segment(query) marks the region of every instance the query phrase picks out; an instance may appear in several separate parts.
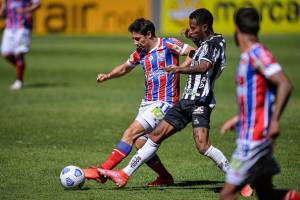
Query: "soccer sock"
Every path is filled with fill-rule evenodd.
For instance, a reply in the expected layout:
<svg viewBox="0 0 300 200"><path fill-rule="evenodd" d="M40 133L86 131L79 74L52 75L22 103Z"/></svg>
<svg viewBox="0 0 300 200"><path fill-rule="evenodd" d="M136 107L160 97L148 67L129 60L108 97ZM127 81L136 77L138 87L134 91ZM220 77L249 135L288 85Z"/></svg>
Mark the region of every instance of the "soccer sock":
<svg viewBox="0 0 300 200"><path fill-rule="evenodd" d="M229 165L229 163L225 156L224 155L220 150L216 148L211 145L208 149L204 154L206 156L212 159L223 172L226 173L228 169Z"/></svg>
<svg viewBox="0 0 300 200"><path fill-rule="evenodd" d="M24 57L22 56L18 57L17 56L16 63L16 80L24 81L23 80L24 73L25 69L25 66Z"/></svg>
<svg viewBox="0 0 300 200"><path fill-rule="evenodd" d="M284 200L300 200L300 194L295 191L290 190L290 191L287 192L283 199Z"/></svg>
<svg viewBox="0 0 300 200"><path fill-rule="evenodd" d="M159 175L159 177L168 178L172 177L172 175L170 174L162 163L160 159L157 155L156 153L151 159L146 162L147 165Z"/></svg>
<svg viewBox="0 0 300 200"><path fill-rule="evenodd" d="M141 165L152 157L156 152L159 146L159 145L155 143L150 139L149 138L142 148L138 150L129 163L123 170L128 176L131 176Z"/></svg>
<svg viewBox="0 0 300 200"><path fill-rule="evenodd" d="M107 169L112 169L117 165L131 152L132 146L121 140L115 149L114 148L112 152L110 155L107 159L103 164L101 164L100 168Z"/></svg>

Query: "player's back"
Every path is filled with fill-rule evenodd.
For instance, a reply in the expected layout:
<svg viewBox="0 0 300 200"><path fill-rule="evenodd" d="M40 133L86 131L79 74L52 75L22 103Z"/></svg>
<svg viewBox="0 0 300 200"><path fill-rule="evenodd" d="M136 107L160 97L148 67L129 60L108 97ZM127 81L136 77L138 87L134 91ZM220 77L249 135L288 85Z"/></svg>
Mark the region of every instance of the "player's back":
<svg viewBox="0 0 300 200"><path fill-rule="evenodd" d="M275 93L274 89L267 80L268 75L276 72L281 69L279 65L275 60L272 55L263 45L258 43L254 44L249 52L245 52L241 54L240 63L238 68L236 80L237 86L237 99L240 111L240 116L238 126L239 140L256 141L263 140L266 138L268 131L271 113L271 109Z"/></svg>

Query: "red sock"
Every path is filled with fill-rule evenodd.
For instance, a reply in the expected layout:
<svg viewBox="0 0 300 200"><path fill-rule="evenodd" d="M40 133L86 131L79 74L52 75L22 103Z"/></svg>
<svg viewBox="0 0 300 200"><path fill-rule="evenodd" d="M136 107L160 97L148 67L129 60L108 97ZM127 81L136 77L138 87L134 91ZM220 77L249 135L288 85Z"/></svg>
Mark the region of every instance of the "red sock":
<svg viewBox="0 0 300 200"><path fill-rule="evenodd" d="M115 148L107 159L100 167L101 168L110 170L111 169L112 169L122 161L124 157L126 157L125 153L124 153L118 149L116 148Z"/></svg>
<svg viewBox="0 0 300 200"><path fill-rule="evenodd" d="M23 80L24 73L25 67L25 63L24 58L23 56L19 56L18 58L17 56L16 63L16 80L24 81Z"/></svg>
<svg viewBox="0 0 300 200"><path fill-rule="evenodd" d="M153 156L149 161L148 160L146 164L159 175L159 177L167 178L171 178L172 176L167 170L160 160L158 156L157 155Z"/></svg>
<svg viewBox="0 0 300 200"><path fill-rule="evenodd" d="M283 200L300 200L300 194L295 191L288 191Z"/></svg>

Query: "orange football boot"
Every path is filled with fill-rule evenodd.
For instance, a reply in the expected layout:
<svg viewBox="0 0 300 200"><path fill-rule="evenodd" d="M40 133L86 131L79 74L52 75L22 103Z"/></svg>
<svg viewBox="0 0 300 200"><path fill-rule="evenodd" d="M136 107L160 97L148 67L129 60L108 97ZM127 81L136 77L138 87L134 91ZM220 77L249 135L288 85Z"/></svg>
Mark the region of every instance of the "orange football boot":
<svg viewBox="0 0 300 200"><path fill-rule="evenodd" d="M101 174L99 172L99 168L93 167L91 167L87 169L83 169L84 175L86 179L89 179L97 181L98 183L102 183L102 184L106 182L107 180L107 178Z"/></svg>
<svg viewBox="0 0 300 200"><path fill-rule="evenodd" d="M249 184L246 185L241 189L240 194L244 197L250 197L252 195L253 191L253 190Z"/></svg>
<svg viewBox="0 0 300 200"><path fill-rule="evenodd" d="M127 183L127 181L129 177L125 172L121 170L115 171L111 170L107 170L99 168L100 169L98 169L101 174L106 177L112 180L118 188L124 188Z"/></svg>

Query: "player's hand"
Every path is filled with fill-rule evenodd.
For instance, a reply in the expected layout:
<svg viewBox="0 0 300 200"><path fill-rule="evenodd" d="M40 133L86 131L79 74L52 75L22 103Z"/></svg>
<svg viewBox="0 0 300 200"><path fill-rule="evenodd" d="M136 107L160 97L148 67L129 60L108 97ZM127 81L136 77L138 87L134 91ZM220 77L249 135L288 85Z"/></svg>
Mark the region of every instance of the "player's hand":
<svg viewBox="0 0 300 200"><path fill-rule="evenodd" d="M221 128L220 133L221 131L221 135L224 135L227 131L232 130L230 131L235 131L238 120L238 116L235 116L229 120L225 122Z"/></svg>
<svg viewBox="0 0 300 200"><path fill-rule="evenodd" d="M172 72L177 73L179 71L179 67L176 65L170 65L167 67L162 68L164 71L169 73Z"/></svg>
<svg viewBox="0 0 300 200"><path fill-rule="evenodd" d="M279 130L279 121L277 120L273 120L271 119L269 127L269 131L268 135L270 140L273 146L274 142L275 144L276 139L279 135L280 131Z"/></svg>
<svg viewBox="0 0 300 200"><path fill-rule="evenodd" d="M186 28L181 31L181 35L183 35L185 37L190 39L191 38L190 33L190 29Z"/></svg>
<svg viewBox="0 0 300 200"><path fill-rule="evenodd" d="M108 74L98 74L97 78L97 82L100 83L105 81L109 79L110 77L110 75Z"/></svg>

